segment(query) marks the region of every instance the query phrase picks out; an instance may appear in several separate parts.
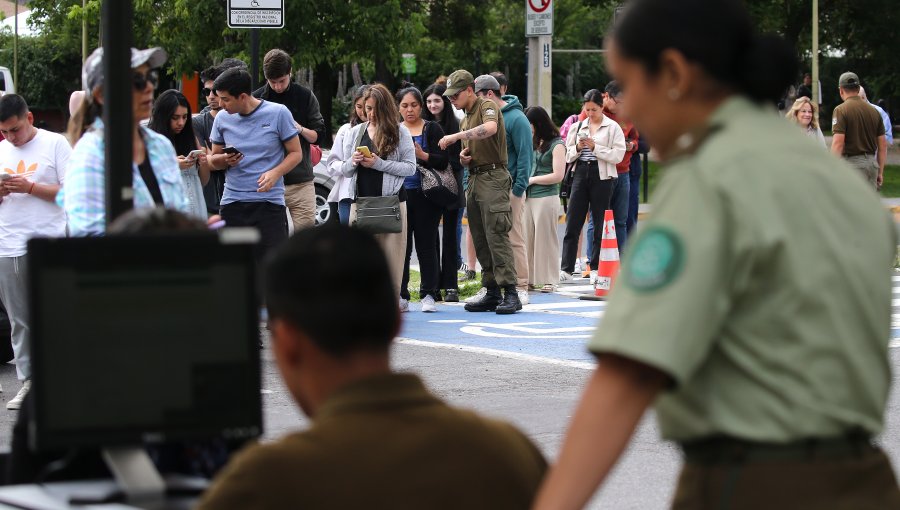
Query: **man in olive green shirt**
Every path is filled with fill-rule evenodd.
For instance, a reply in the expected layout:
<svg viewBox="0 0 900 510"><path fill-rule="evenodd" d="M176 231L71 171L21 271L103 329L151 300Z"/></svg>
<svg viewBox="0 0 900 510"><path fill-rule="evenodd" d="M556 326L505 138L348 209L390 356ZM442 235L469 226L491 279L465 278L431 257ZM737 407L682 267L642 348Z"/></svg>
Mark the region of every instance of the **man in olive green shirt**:
<svg viewBox="0 0 900 510"><path fill-rule="evenodd" d="M309 429L269 444L251 446L237 455L222 471L199 505L200 510L369 509L523 509L529 506L547 466L540 452L523 434L510 425L449 407L429 392L416 375L391 373L389 349L401 323L385 256L372 236L358 229L336 228L302 230L276 252L267 269L267 303L275 358L288 390L313 422Z"/></svg>
<svg viewBox="0 0 900 510"><path fill-rule="evenodd" d="M471 312L495 311L499 314L512 314L523 308L516 290L517 274L509 233L512 228L512 209L509 196L512 186L511 176L507 169L508 158L504 122L500 109L493 101L477 96L474 90L474 78L467 70L456 70L448 79L445 93L455 108L464 110L466 115L460 124L460 132L442 137L439 145L443 150L459 140L464 144L459 161L470 170L466 194L469 226L478 260L482 267L482 284L487 293L481 300L466 304L465 309Z"/></svg>
<svg viewBox="0 0 900 510"><path fill-rule="evenodd" d="M833 139L831 153L844 158L853 166L858 169L873 188L880 189L882 182L887 153L887 143L885 127L879 114L860 94L861 88L859 79L855 73L847 72L841 75L839 81L839 90L843 103L834 108L832 119Z"/></svg>

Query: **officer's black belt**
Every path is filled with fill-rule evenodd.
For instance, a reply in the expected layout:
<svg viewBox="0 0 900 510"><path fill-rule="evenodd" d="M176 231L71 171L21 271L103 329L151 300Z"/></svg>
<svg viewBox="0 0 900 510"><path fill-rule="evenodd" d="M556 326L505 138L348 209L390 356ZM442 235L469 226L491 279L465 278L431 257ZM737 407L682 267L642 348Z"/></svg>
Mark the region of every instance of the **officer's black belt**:
<svg viewBox="0 0 900 510"><path fill-rule="evenodd" d="M481 165L470 168L469 172L474 175L477 175L483 173L489 172L496 169L505 169L504 165L497 163Z"/></svg>
<svg viewBox="0 0 900 510"><path fill-rule="evenodd" d="M834 438L813 438L786 443L769 443L755 442L721 436L681 444L687 463L696 464L720 464L811 460L822 459L840 459L860 456L875 450L869 435L860 433Z"/></svg>

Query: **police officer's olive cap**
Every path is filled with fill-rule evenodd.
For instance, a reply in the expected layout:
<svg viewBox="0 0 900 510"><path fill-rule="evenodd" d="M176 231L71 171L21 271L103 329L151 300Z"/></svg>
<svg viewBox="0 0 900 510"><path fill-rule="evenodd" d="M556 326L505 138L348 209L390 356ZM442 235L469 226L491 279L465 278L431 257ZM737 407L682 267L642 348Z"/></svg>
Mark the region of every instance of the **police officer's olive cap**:
<svg viewBox="0 0 900 510"><path fill-rule="evenodd" d="M860 82L858 76L852 72L845 72L840 76L839 81L839 87L860 87Z"/></svg>
<svg viewBox="0 0 900 510"><path fill-rule="evenodd" d="M488 75L481 75L475 79L474 84L474 92L477 93L481 91L489 90L499 92L500 90L500 85L498 81L494 76Z"/></svg>
<svg viewBox="0 0 900 510"><path fill-rule="evenodd" d="M453 96L455 95L469 86L473 85L475 80L472 74L465 70L456 70L448 78L446 84L446 90L443 95L446 96Z"/></svg>

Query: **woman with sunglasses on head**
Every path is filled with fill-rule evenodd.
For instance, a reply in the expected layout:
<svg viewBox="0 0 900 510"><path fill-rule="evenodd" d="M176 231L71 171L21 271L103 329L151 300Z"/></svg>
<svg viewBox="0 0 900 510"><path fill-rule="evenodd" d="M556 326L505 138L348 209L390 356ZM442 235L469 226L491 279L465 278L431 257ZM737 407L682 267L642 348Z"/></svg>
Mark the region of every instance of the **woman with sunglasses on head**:
<svg viewBox="0 0 900 510"><path fill-rule="evenodd" d="M456 179L459 192L459 201L455 204L444 208L442 212L443 235L441 244L440 271L439 287L446 292L444 300L448 302L459 302L457 272L462 266L461 246L462 230L462 217L465 206L465 196L463 184L464 169L459 161L459 154L461 150L461 141L448 146L447 154ZM426 88L424 93L425 105L422 115L424 120L438 123L445 134L456 134L459 130L459 122L454 113L450 100L442 95L446 90L446 85L435 83Z"/></svg>
<svg viewBox="0 0 900 510"><path fill-rule="evenodd" d="M325 164L328 174L335 180L328 198L328 203L336 203L340 222L343 226L349 224L351 204L354 198L354 191L351 187L354 181L343 174L341 168L345 160L349 159L349 154L345 155L343 146L347 133L355 126L366 121L366 114L363 96L369 85L362 85L353 91L349 112L349 121L339 128Z"/></svg>
<svg viewBox="0 0 900 510"><path fill-rule="evenodd" d="M207 214L203 192L203 188L209 180L211 168L207 162L206 153L201 149L198 141L194 134L191 107L185 96L177 90L171 89L164 92L156 99L148 126L153 130L167 137L175 149L189 205L189 213L196 218L206 220Z"/></svg>
<svg viewBox="0 0 900 510"><path fill-rule="evenodd" d="M626 115L651 142L666 167L653 198L653 210L631 242L602 320L587 347L599 358L570 426L557 463L545 481L534 507L540 510L569 510L583 507L614 466L648 407L653 406L663 439L677 442L685 458L671 507L678 509L900 509L900 490L889 459L871 440L884 429L886 404L892 380L890 351L892 282L888 274L896 256L897 234L894 222L865 181L846 164L804 139L799 130L773 115L775 103L795 77L797 53L782 38L757 34L743 0L631 0L606 41L607 68L628 94ZM659 507L646 501L640 508Z"/></svg>
<svg viewBox="0 0 900 510"><path fill-rule="evenodd" d="M105 148L102 117L104 76L103 71L103 48L98 48L87 58L82 71L82 80L86 95L80 107L69 123L69 138L75 145L68 164L65 184L57 196L57 203L66 211L70 236L102 235L105 231L106 219L105 196ZM153 93L158 81L156 68L165 63L167 55L160 47L140 50L132 48L131 61L133 76L132 90L133 168L134 208L163 207L188 212L189 207L174 148L166 137L140 125L141 121L150 117L153 103Z"/></svg>
<svg viewBox="0 0 900 510"><path fill-rule="evenodd" d="M567 215L567 221L563 244L559 282L572 282L578 250L578 242L588 211L597 220L604 218L605 211L609 209L613 186L613 179L617 178L616 165L623 160L626 149L625 135L619 124L602 114L603 95L598 89L591 89L584 95L583 108L586 118L575 125L569 130L566 142L566 162L575 162ZM591 270L591 283L595 283L600 252L599 247L603 229L595 229L593 238L585 240L591 245L591 257L589 263Z"/></svg>
<svg viewBox="0 0 900 510"><path fill-rule="evenodd" d="M422 312L436 312L435 300L439 297L439 285L440 267L438 257L438 228L444 208L432 202L422 191L421 173L418 171L404 180L404 187L407 194L408 231L403 277L401 284L401 311L408 308L409 292L408 288L410 260L414 241L421 272L420 289ZM444 133L439 124L422 119L423 101L421 93L414 86L400 90L395 96L399 109L402 125L407 128L414 142L417 165L424 168L446 169L449 163L447 151L441 149L438 144Z"/></svg>
<svg viewBox="0 0 900 510"><path fill-rule="evenodd" d="M384 85L376 84L366 89L363 95L367 121L354 126L344 137L343 153L351 156L340 166L344 176L352 180L351 188L354 192L354 198L397 196L399 201L401 231L397 233L379 233L374 235L387 256L396 290L399 306L402 302L399 295L406 252L407 236L407 193L403 187L404 179L416 173L416 153L409 129L399 123L397 106L391 93ZM351 206L350 225L355 224L357 202Z"/></svg>

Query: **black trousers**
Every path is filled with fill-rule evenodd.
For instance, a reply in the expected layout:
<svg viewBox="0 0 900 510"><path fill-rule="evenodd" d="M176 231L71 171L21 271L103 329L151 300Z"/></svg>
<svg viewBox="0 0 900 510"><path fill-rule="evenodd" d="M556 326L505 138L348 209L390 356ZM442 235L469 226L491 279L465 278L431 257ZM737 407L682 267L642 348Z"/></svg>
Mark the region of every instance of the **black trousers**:
<svg viewBox="0 0 900 510"><path fill-rule="evenodd" d="M401 298L406 299L410 298L408 287L410 275L410 260L414 242L421 273L420 296L430 295L436 298L438 289L440 273L437 248L438 240L438 229L443 209L426 198L420 189L407 189L407 238L406 255L400 293Z"/></svg>
<svg viewBox="0 0 900 510"><path fill-rule="evenodd" d="M567 214L567 221L562 250L561 270L569 273L573 273L576 257L579 237L585 221L586 215L589 210L592 214L596 225L601 225L604 217L605 210L609 209L614 180L610 179L601 180L599 175L597 162L585 162L579 161L576 165ZM593 239L587 240L591 245L591 257L590 264L592 269L596 269L599 258L599 246L603 230L602 226L598 228L595 227Z"/></svg>
<svg viewBox="0 0 900 510"><path fill-rule="evenodd" d="M442 209L443 234L441 244L440 276L439 283L440 289L458 289L457 272L459 265L459 240L457 226L460 209Z"/></svg>
<svg viewBox="0 0 900 510"><path fill-rule="evenodd" d="M288 226L285 206L267 202L242 202L238 201L223 205L220 213L227 226L234 227L256 227L260 234L260 240L255 249L255 258L260 269L268 251L288 240Z"/></svg>

